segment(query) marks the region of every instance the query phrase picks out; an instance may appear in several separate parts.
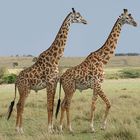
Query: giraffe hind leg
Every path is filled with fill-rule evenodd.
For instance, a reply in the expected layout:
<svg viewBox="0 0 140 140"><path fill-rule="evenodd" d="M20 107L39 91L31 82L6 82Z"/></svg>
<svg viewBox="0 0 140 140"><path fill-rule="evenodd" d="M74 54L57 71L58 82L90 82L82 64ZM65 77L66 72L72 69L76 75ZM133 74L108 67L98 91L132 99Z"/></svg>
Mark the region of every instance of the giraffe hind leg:
<svg viewBox="0 0 140 140"><path fill-rule="evenodd" d="M17 132L22 134L23 133L22 122L23 121L22 117L24 109L25 101L28 94L28 89L27 91L25 87L24 90L20 89L19 88L19 93L20 95L19 100L17 104L17 111L16 126L16 130Z"/></svg>
<svg viewBox="0 0 140 140"><path fill-rule="evenodd" d="M60 132L63 132L62 127L63 120L64 118L64 114L66 110L65 106L64 108L65 100L66 99L64 99L61 104L61 110L60 123Z"/></svg>
<svg viewBox="0 0 140 140"><path fill-rule="evenodd" d="M72 132L73 132L71 125L70 118L70 106L73 93L70 94L69 92L68 96L66 95L61 105L61 111L60 124L60 131L62 131L62 124L64 116L65 111L66 111L67 121L67 126L69 131Z"/></svg>

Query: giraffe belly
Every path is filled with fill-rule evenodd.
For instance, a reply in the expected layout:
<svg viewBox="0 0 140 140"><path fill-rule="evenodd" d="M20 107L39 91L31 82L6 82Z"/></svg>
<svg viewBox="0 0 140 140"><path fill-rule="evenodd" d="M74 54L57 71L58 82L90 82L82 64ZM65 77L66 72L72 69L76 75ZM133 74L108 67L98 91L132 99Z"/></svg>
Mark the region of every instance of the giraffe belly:
<svg viewBox="0 0 140 140"><path fill-rule="evenodd" d="M46 88L47 84L46 82L39 82L41 83L37 83L37 84L32 86L31 89L36 91L37 92L39 90Z"/></svg>
<svg viewBox="0 0 140 140"><path fill-rule="evenodd" d="M87 90L85 89L91 88L92 90L93 80L89 80L91 81L87 81L81 82L83 81L77 81L76 84L76 89L78 89L81 93L82 91L83 90Z"/></svg>

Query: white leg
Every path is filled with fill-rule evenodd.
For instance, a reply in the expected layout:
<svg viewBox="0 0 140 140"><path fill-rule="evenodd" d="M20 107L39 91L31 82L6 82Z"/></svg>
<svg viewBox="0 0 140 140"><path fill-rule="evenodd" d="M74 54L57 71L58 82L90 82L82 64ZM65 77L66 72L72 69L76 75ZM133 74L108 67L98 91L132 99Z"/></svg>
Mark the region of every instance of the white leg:
<svg viewBox="0 0 140 140"><path fill-rule="evenodd" d="M48 133L52 134L53 133L52 129L52 125L49 124L48 127Z"/></svg>
<svg viewBox="0 0 140 140"><path fill-rule="evenodd" d="M90 125L91 131L94 132L95 132L95 127L94 129L93 121Z"/></svg>
<svg viewBox="0 0 140 140"><path fill-rule="evenodd" d="M69 124L68 128L70 132L73 132L73 130L71 126L71 124Z"/></svg>
<svg viewBox="0 0 140 140"><path fill-rule="evenodd" d="M101 129L104 130L106 129L107 120L103 121L103 123L101 125Z"/></svg>
<svg viewBox="0 0 140 140"><path fill-rule="evenodd" d="M16 132L20 134L24 134L23 128L16 127Z"/></svg>

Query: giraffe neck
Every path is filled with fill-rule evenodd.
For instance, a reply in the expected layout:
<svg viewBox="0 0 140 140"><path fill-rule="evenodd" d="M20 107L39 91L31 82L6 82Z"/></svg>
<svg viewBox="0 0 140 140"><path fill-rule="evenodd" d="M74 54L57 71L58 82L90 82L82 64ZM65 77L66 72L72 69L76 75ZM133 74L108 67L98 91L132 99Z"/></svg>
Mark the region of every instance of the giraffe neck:
<svg viewBox="0 0 140 140"><path fill-rule="evenodd" d="M51 48L49 48L40 55L39 58L42 58L47 60L48 61L53 65L53 64L55 65L57 64L58 66L58 63L63 54L66 43L69 30L70 24L71 26L71 20L70 18L71 12L65 19L62 24L55 38L55 39L50 47Z"/></svg>
<svg viewBox="0 0 140 140"><path fill-rule="evenodd" d="M109 36L108 37L108 38L102 47L96 51L96 54L100 56L101 60L103 63L103 64L107 64L107 63L111 57L113 55L116 48L118 39L120 35L121 29L123 24L122 24L120 19L118 19L114 25L114 27L113 27L111 32Z"/></svg>

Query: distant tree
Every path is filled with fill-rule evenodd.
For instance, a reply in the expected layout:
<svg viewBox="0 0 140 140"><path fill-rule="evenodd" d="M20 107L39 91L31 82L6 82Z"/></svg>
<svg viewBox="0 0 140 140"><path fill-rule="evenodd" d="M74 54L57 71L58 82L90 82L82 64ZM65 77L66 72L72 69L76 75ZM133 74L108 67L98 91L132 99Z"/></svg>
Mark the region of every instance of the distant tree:
<svg viewBox="0 0 140 140"><path fill-rule="evenodd" d="M18 66L18 62L13 62L13 64L12 64L14 68L17 66Z"/></svg>
<svg viewBox="0 0 140 140"><path fill-rule="evenodd" d="M140 54L138 53L116 53L115 56L139 56Z"/></svg>
<svg viewBox="0 0 140 140"><path fill-rule="evenodd" d="M139 56L140 54L138 53L127 53L128 56Z"/></svg>
<svg viewBox="0 0 140 140"><path fill-rule="evenodd" d="M28 53L27 57L33 57L33 55L29 54Z"/></svg>
<svg viewBox="0 0 140 140"><path fill-rule="evenodd" d="M128 54L122 53L116 53L115 56L126 56Z"/></svg>
<svg viewBox="0 0 140 140"><path fill-rule="evenodd" d="M36 57L35 56L32 60L32 62L36 62L38 58Z"/></svg>

